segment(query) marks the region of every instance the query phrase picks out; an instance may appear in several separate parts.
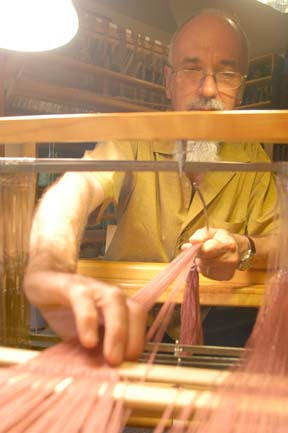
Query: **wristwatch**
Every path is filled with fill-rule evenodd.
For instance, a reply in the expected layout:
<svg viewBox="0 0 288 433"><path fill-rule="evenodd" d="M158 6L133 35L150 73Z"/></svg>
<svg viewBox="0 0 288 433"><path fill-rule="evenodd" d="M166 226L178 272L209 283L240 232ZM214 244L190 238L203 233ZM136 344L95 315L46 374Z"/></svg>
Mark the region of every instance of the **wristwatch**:
<svg viewBox="0 0 288 433"><path fill-rule="evenodd" d="M249 269L252 263L253 258L256 254L256 250L254 241L248 236L244 236L247 238L249 244L248 248L240 257L239 263L237 267L237 269L243 271Z"/></svg>

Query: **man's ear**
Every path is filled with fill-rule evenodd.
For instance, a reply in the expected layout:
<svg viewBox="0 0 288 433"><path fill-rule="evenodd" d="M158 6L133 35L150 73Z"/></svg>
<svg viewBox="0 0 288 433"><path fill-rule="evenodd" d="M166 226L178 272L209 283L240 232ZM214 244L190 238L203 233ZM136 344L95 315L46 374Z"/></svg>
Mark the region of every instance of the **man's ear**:
<svg viewBox="0 0 288 433"><path fill-rule="evenodd" d="M172 98L172 90L171 92L172 84L172 71L170 66L166 65L164 67L165 89L167 98L171 100Z"/></svg>

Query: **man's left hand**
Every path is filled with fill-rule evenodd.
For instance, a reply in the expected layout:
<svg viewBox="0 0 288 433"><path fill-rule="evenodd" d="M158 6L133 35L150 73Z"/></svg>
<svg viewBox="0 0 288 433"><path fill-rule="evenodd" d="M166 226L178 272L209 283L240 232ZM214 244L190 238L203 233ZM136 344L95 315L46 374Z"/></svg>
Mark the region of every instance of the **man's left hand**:
<svg viewBox="0 0 288 433"><path fill-rule="evenodd" d="M194 233L189 240L189 243L184 244L182 247L183 249L187 248L195 243L200 241L202 245L195 260L198 271L208 278L218 280L228 280L232 278L239 263L241 250L247 248L247 237L240 235L232 234L223 229L209 228L201 228Z"/></svg>

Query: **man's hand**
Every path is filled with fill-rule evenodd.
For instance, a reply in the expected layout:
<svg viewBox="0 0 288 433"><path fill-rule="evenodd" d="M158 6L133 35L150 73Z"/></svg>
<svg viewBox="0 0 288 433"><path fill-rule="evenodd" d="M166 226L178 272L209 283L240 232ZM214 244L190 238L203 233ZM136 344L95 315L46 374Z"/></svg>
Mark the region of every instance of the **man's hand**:
<svg viewBox="0 0 288 433"><path fill-rule="evenodd" d="M64 339L70 338L77 335L83 346L88 348L96 346L99 340L99 327L104 327L104 335L103 350L106 360L112 365L119 365L124 359L135 360L143 350L146 325L146 314L141 305L125 297L122 290L90 278L75 274L48 271L34 272L27 271L24 282L24 289L29 300L40 309L52 328Z"/></svg>
<svg viewBox="0 0 288 433"><path fill-rule="evenodd" d="M207 277L216 280L228 280L232 278L239 263L240 253L244 250L248 248L248 239L244 236L230 233L223 229L210 228L208 232L206 228L201 228L195 232L189 240L191 242L184 244L182 248L189 248L190 245L200 241L202 244L196 259L197 270Z"/></svg>

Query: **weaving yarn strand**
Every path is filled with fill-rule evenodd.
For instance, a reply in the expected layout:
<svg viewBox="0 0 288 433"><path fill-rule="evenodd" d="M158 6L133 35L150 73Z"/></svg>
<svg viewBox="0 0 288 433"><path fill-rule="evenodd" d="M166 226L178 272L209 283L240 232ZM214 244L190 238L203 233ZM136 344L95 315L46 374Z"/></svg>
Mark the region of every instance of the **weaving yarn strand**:
<svg viewBox="0 0 288 433"><path fill-rule="evenodd" d="M104 360L100 344L94 349L84 349L76 339L60 343L46 350L26 364L0 371L0 416L3 421L0 425L0 433L41 433L45 432L54 433L88 433L120 433L130 411L124 408L124 397L115 401L113 393L115 386L121 382L117 369L110 367ZM198 281L193 276L197 269L191 267L200 244L183 252L150 282L136 294L135 299L143 304L147 310L151 308L161 294L176 280L168 296L168 300L160 312L160 320L156 318L156 324L153 329L151 335L155 341L160 341L167 325L168 318L172 315L175 304L175 297L182 288L188 274L187 290L194 294L198 292L191 285ZM191 327L193 339L198 325ZM169 416L170 408L166 408L166 416ZM194 321L196 315L190 314ZM189 303L195 308L195 302Z"/></svg>
<svg viewBox="0 0 288 433"><path fill-rule="evenodd" d="M239 366L233 368L224 383L218 386L213 402L213 406L199 409L193 416L193 420L190 424L186 424L193 410L192 406L186 408L180 417L181 423L171 428L168 433L283 433L288 431L288 377L288 347L287 343L288 329L288 267L287 263L288 251L288 234L287 230L288 208L288 182L286 174L282 174L278 179L281 209L280 222L279 251L277 257L273 258L275 273L267 285L263 302L258 314L255 326L247 343L245 351Z"/></svg>

